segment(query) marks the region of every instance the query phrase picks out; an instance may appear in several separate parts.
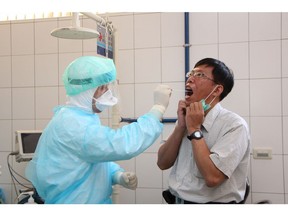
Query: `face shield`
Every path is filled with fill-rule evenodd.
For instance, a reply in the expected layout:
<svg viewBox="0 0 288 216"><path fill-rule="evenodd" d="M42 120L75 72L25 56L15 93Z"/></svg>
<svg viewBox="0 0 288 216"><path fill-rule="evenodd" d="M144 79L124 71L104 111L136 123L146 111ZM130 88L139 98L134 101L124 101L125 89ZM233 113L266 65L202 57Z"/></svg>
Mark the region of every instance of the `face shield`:
<svg viewBox="0 0 288 216"><path fill-rule="evenodd" d="M73 96L86 91L115 81L116 77L116 69L113 60L105 58L93 56L84 56L79 58L78 58L68 65L68 67L66 68L62 78L63 80L65 89L68 96Z"/></svg>
<svg viewBox="0 0 288 216"><path fill-rule="evenodd" d="M92 107L94 95L97 90L102 86L107 86L113 93L115 97L117 91L115 86L116 74L116 69L114 64L112 60L105 58L93 56L83 56L73 61L66 69L63 75L63 79L64 85L68 99L67 104L80 107L86 110L92 111ZM101 95L104 93L102 91Z"/></svg>
<svg viewBox="0 0 288 216"><path fill-rule="evenodd" d="M94 88L80 93L74 96L68 96L68 99L66 103L67 105L74 106L78 107L89 112L95 112L95 110L93 110L93 108L94 104L96 108L101 112L102 112L106 109L111 107L117 104L119 104L120 99L118 89L118 85L116 81L111 82L111 83Z"/></svg>
<svg viewBox="0 0 288 216"><path fill-rule="evenodd" d="M106 109L115 105L119 102L119 96L117 80L110 83L99 87L98 87L93 98L93 100L97 109L102 112Z"/></svg>

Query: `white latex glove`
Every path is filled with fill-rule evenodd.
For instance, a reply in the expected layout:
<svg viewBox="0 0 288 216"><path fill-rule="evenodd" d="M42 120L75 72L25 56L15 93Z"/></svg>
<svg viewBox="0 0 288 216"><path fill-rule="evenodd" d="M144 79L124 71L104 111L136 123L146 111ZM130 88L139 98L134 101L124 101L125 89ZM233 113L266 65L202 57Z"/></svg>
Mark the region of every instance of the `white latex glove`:
<svg viewBox="0 0 288 216"><path fill-rule="evenodd" d="M167 85L161 84L160 83L154 91L154 104L151 110L149 111L152 113L160 120L161 120L168 106L172 91L172 89Z"/></svg>
<svg viewBox="0 0 288 216"><path fill-rule="evenodd" d="M118 184L122 185L124 187L129 189L134 190L137 188L138 180L136 174L132 172L120 172L120 171L116 173L115 174L113 177L115 183Z"/></svg>

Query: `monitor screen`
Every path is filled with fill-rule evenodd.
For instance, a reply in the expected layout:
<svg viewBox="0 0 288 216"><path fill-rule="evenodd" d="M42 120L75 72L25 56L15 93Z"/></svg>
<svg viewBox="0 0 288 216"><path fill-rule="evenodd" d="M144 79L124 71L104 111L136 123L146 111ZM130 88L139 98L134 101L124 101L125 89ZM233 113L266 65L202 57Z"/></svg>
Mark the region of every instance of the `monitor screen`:
<svg viewBox="0 0 288 216"><path fill-rule="evenodd" d="M17 151L16 157L16 161L18 162L27 161L31 160L34 155L38 142L42 133L42 131L32 130L31 131L25 130L26 131L19 130L21 131L16 131L16 153Z"/></svg>
<svg viewBox="0 0 288 216"><path fill-rule="evenodd" d="M41 133L22 133L21 135L23 151L24 155L26 153L34 153L39 139L41 135Z"/></svg>

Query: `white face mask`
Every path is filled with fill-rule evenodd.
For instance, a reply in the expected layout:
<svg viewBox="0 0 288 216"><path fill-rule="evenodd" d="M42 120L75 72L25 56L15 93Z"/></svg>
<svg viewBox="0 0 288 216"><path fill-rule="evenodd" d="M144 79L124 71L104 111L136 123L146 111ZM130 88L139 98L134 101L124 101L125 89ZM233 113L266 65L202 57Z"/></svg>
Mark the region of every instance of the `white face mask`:
<svg viewBox="0 0 288 216"><path fill-rule="evenodd" d="M102 112L107 108L114 106L116 103L117 105L118 99L115 97L114 97L111 90L108 90L98 98L93 98L95 101L95 105L98 110Z"/></svg>

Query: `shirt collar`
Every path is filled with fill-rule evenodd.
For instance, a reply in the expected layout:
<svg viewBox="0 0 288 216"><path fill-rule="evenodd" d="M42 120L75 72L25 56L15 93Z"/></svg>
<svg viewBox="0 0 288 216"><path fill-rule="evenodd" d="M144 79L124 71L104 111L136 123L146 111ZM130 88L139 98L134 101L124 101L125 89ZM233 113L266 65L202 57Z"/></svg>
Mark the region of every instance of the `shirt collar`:
<svg viewBox="0 0 288 216"><path fill-rule="evenodd" d="M216 118L220 112L223 108L220 104L221 103L217 103L207 114L205 117L204 121L202 125L205 129L208 133L209 132Z"/></svg>

